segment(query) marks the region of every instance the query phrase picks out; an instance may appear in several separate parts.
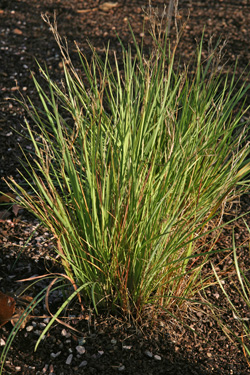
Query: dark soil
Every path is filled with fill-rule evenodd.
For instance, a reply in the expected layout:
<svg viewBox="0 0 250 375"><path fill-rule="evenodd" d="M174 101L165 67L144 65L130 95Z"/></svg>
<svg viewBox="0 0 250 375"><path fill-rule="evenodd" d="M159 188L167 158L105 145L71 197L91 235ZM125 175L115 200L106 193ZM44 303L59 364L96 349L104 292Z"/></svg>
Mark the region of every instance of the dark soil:
<svg viewBox="0 0 250 375"><path fill-rule="evenodd" d="M47 314L45 307L42 303L27 323L25 328L19 331L11 346L4 368L5 373L12 374L118 374L250 374L250 368L240 345L229 340L206 309L195 310L193 306L187 306L185 313L182 317L197 333L192 332L168 316L162 316L155 322L148 317L137 331L131 322L104 313L97 317L89 309L79 321L77 305L71 306L71 314L77 317L71 324L83 333L84 339L60 324L56 323L34 353L34 347L37 339L48 320L36 317ZM142 8L148 5L147 0L129 1L118 0L118 6L105 11L96 1L62 0L0 0L0 106L0 176L6 178L13 176L20 181L20 147L29 150L30 144L16 132L22 132L25 114L23 108L14 98L29 97L37 104L37 97L31 77L33 73L39 78L39 72L35 60L47 65L49 74L59 82L63 74L60 52L48 25L41 19L41 13L47 13L52 17L56 10L58 29L62 37L66 37L72 61L79 65L74 40L89 60L92 55L88 40L101 55L110 40L110 51L122 52L115 33L117 33L125 45L132 40L127 21L131 24L137 40L141 41L143 34L143 24L145 20L145 53L150 50L151 40L148 34L148 21ZM250 60L250 5L248 0L179 0L179 24L184 24L189 16L178 51L181 65L188 62L201 38L204 25L204 58L210 46L214 46L219 37L227 42L222 52L221 63L222 71L232 75L237 58L236 77L240 83L249 82L247 65ZM53 243L50 234L40 227L34 218L25 212L6 212L3 206L0 213L0 291L13 295L21 290L18 280L51 272L63 271L49 258L54 256ZM224 320L240 334L240 328L219 288L214 286L208 289L208 298L218 306ZM250 265L248 248L249 238L242 220L238 220L235 225L236 240L238 245L245 244L241 249L239 263L247 271ZM233 273L225 286L233 301L244 317L249 318L249 311L239 298L233 283L235 279ZM249 194L246 194L240 201L227 208L226 220L250 210ZM232 244L232 225L227 225L218 241L216 248L229 248ZM0 329L0 346L2 350L12 327L10 322ZM233 261L230 252L223 265L218 263L222 258L216 255L213 261L221 271ZM43 280L26 293L33 296L48 284ZM152 1L152 8L162 14L164 0ZM9 191L5 183L0 180L0 191ZM59 295L53 297L54 310L60 300ZM82 354L75 349L80 345L86 349ZM244 218L250 225L249 214ZM246 99L250 104L250 95ZM69 354L73 355L70 362ZM21 252L25 244L25 251Z"/></svg>

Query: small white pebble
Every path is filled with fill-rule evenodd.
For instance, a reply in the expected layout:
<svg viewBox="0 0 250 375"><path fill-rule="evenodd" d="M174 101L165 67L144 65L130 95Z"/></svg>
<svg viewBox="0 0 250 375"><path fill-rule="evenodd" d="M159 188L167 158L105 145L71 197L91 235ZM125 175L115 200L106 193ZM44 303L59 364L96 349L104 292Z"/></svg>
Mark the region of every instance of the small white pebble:
<svg viewBox="0 0 250 375"><path fill-rule="evenodd" d="M6 343L1 337L0 342L0 346L4 346Z"/></svg>
<svg viewBox="0 0 250 375"><path fill-rule="evenodd" d="M124 371L125 370L125 366L123 365L122 365L117 369L120 371Z"/></svg>
<svg viewBox="0 0 250 375"><path fill-rule="evenodd" d="M44 368L42 370L43 373L47 373L46 372L49 366L48 364L45 364Z"/></svg>
<svg viewBox="0 0 250 375"><path fill-rule="evenodd" d="M67 357L66 364L69 365L71 364L73 358L73 354L71 354Z"/></svg>
<svg viewBox="0 0 250 375"><path fill-rule="evenodd" d="M30 325L26 327L26 331L28 332L32 331L34 327L31 325Z"/></svg>
<svg viewBox="0 0 250 375"><path fill-rule="evenodd" d="M154 355L154 359L160 361L161 361L161 356L157 355Z"/></svg>
<svg viewBox="0 0 250 375"><path fill-rule="evenodd" d="M79 368L82 367L83 367L87 365L87 361L85 360L80 363Z"/></svg>
<svg viewBox="0 0 250 375"><path fill-rule="evenodd" d="M17 372L21 371L21 367L20 366L16 366L15 369Z"/></svg>
<svg viewBox="0 0 250 375"><path fill-rule="evenodd" d="M56 353L51 352L53 353L50 354L51 358L55 359L56 358L61 354L61 351L60 351Z"/></svg>
<svg viewBox="0 0 250 375"><path fill-rule="evenodd" d="M84 354L85 352L85 348L84 347L79 345L79 346L76 347L77 352L80 354Z"/></svg>
<svg viewBox="0 0 250 375"><path fill-rule="evenodd" d="M63 336L67 338L68 338L72 335L65 329L63 329L61 333L62 335Z"/></svg>
<svg viewBox="0 0 250 375"><path fill-rule="evenodd" d="M148 350L146 350L145 353L145 355L149 357L150 358L154 357L153 356L153 353Z"/></svg>
<svg viewBox="0 0 250 375"><path fill-rule="evenodd" d="M121 348L128 350L129 350L133 347L130 345L123 345L123 347Z"/></svg>

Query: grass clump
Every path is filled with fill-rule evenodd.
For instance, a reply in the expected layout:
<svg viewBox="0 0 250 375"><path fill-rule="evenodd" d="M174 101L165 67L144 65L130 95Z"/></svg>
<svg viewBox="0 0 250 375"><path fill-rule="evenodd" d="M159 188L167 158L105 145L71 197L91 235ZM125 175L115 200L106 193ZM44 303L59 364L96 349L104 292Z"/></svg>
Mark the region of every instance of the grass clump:
<svg viewBox="0 0 250 375"><path fill-rule="evenodd" d="M62 88L52 80L44 69L40 68L48 86L48 92L44 91L34 76L34 81L43 109L34 106L30 100L26 107L30 117L38 130L34 131L27 120L26 126L36 154L33 162L26 154L28 178L25 187L12 179L9 184L19 196L19 204L35 214L54 235L57 241L57 249L68 278L82 291L82 298L85 303L91 303L97 308L107 308L121 311L126 315L140 317L147 306L161 307L169 311L183 307L206 283L200 279L200 271L213 249L202 245L201 237L205 236L205 228L212 218L219 214L225 202L242 193L246 187L245 179L250 169L248 145L246 141L248 126L242 122L243 108L237 109L248 88L243 86L235 91L235 78L221 77L215 69L211 71L214 61L213 52L204 65L201 60L202 41L197 51L196 69L193 74L173 68L177 45L171 49L166 33L162 41L154 39L154 52L147 60L135 40L136 54L132 56L131 49L122 47L122 64L118 63L115 55L111 65L108 48L103 60L93 51L92 62L88 62L83 54L78 50L82 68L81 74L73 67L68 58L64 58L64 84ZM193 262L198 257L202 257L200 262Z"/></svg>

